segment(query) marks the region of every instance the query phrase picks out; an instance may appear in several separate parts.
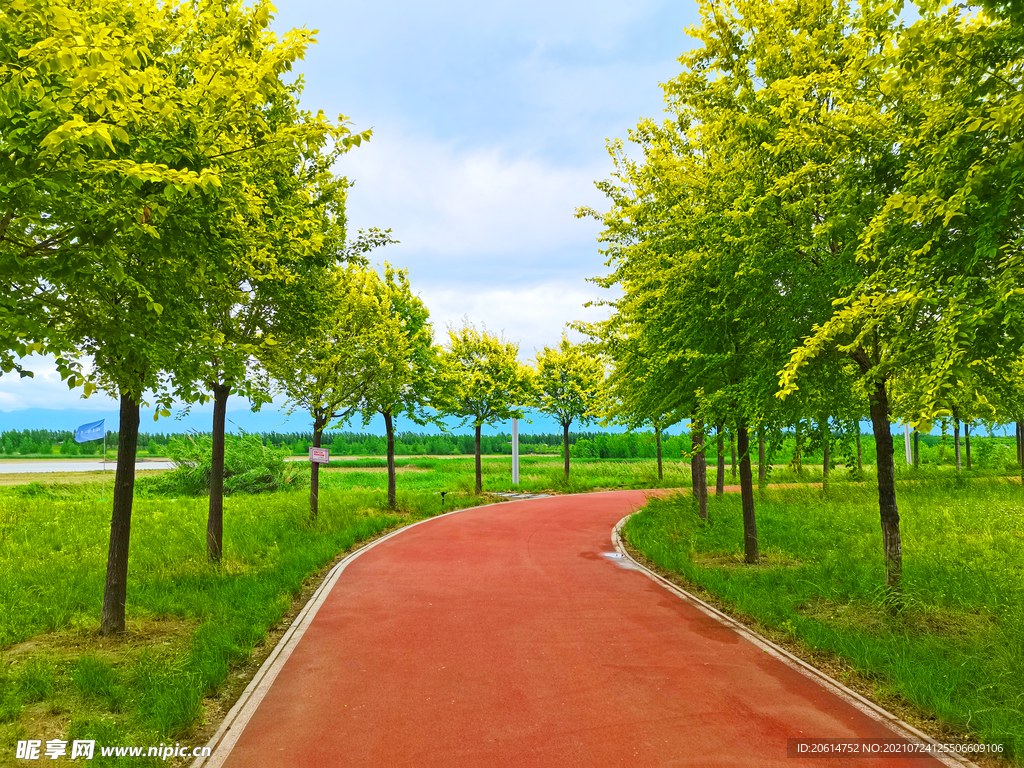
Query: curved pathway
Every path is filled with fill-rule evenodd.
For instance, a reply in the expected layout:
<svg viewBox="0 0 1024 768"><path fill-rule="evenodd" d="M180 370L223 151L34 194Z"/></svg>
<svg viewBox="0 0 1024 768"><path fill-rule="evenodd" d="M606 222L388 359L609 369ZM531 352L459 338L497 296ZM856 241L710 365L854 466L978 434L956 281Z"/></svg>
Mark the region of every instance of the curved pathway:
<svg viewBox="0 0 1024 768"><path fill-rule="evenodd" d="M472 766L794 766L820 762L787 757L787 738L896 738L896 734L865 711L700 608L672 593L613 550L611 535L615 523L645 502L645 493L628 491L527 500L465 510L406 528L349 558L285 639L214 738L214 753L204 766ZM820 764L917 766L941 764L931 759L830 759Z"/></svg>

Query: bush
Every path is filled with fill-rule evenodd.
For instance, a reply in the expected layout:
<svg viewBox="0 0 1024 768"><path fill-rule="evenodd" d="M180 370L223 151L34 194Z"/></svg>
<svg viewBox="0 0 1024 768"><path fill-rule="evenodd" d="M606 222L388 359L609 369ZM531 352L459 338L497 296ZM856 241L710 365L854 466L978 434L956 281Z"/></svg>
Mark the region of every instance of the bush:
<svg viewBox="0 0 1024 768"><path fill-rule="evenodd" d="M1013 446L1005 444L995 444L987 451L983 453L978 462L980 466L1001 472L1006 471L1012 471L1017 465L1016 449Z"/></svg>
<svg viewBox="0 0 1024 768"><path fill-rule="evenodd" d="M584 438L579 440L573 444L569 446L570 458L597 458L599 455L599 450L593 441Z"/></svg>
<svg viewBox="0 0 1024 768"><path fill-rule="evenodd" d="M261 438L255 435L225 435L224 488L225 494L270 492L296 486L302 481L304 464L298 463L291 465L285 463L286 451L263 445ZM145 490L158 494L185 495L197 496L208 494L212 465L212 438L208 436L173 437L166 446L166 455L176 464L176 468L168 473L150 480L144 485Z"/></svg>

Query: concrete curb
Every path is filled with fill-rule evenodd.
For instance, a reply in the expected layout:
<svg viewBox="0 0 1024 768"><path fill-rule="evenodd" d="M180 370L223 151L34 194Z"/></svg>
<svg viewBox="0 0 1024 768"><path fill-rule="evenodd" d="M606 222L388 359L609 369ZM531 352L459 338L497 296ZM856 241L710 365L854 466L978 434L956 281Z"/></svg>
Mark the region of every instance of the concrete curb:
<svg viewBox="0 0 1024 768"><path fill-rule="evenodd" d="M210 756L196 759L191 768L221 768L238 739L346 567L358 557L372 548L413 527L462 512L507 504L503 501L492 504L461 508L404 526L353 551L335 565L270 653L206 746L211 749ZM640 571L675 595L732 629L753 644L842 698L872 718L886 725L900 737L927 743L937 748L941 746L938 742L775 644L634 560L623 546L620 531L632 514L621 519L611 532L611 541L615 551L631 564L632 568ZM979 768L976 764L955 753L932 753L934 757L947 766ZM592 493L580 493L572 496L588 496Z"/></svg>
<svg viewBox="0 0 1024 768"><path fill-rule="evenodd" d="M424 523L472 509L479 509L496 505L492 504L457 509L401 527L390 533L354 550L334 566L281 638L226 716L216 732L206 745L211 750L209 757L201 757L192 762L192 768L220 768L230 754L241 733L270 689L280 672L346 567L359 556L396 535Z"/></svg>
<svg viewBox="0 0 1024 768"><path fill-rule="evenodd" d="M686 602L735 631L745 639L800 673L813 680L875 720L885 725L902 738L926 743L940 751L942 744L829 676L781 647L756 633L736 620L693 595L633 559L623 544L621 530L633 513L623 518L613 529L611 539L614 549L638 570ZM935 751L928 755L948 766L960 768L980 768L976 764L954 752Z"/></svg>

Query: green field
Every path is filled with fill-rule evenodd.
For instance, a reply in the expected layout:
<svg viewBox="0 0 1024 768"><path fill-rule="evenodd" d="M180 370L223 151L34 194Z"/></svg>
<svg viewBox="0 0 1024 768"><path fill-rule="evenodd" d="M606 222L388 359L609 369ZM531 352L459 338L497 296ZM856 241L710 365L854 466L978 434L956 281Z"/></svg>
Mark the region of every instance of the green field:
<svg viewBox="0 0 1024 768"><path fill-rule="evenodd" d="M237 493L225 500L225 559L215 566L205 559L206 498L154 496L151 477L140 479L134 513L128 596L128 636L117 640L97 637L111 512L97 481L62 485L44 480L0 488L0 760L6 763L18 738L92 738L108 744L204 743L268 645L286 625L325 566L346 551L381 532L458 507L493 501L493 496L473 497L473 459L461 458L399 458L399 510L385 510L387 476L383 458L335 461L321 472L320 518L309 524L307 488L251 496ZM626 527L630 542L657 563L677 571L767 627L843 656L870 678L882 703L903 697L953 729L1000 741L1020 755L1024 681L1022 573L1024 537L1019 488L989 476L960 481L949 470L905 471L901 489L908 609L893 620L881 605L882 570L875 499L870 476L851 484L845 470L835 470L827 497L816 486L822 468L805 466L802 474L777 466L770 479L803 484L783 491L763 491L757 507L764 564L750 569L735 561L742 541L738 497L711 498L710 524L700 524L685 501L655 502ZM558 457L527 456L522 458L520 491L558 493L614 488L686 487L690 467L668 460L660 484L653 460L579 460L567 483ZM513 491L509 457L484 458L484 491Z"/></svg>
<svg viewBox="0 0 1024 768"><path fill-rule="evenodd" d="M399 510L385 510L387 476L383 458L335 462L321 472L320 514L315 526L308 523L308 488L252 496L238 494L225 499L225 558L219 566L205 559L206 498L153 496L146 489L157 477L139 478L134 509L128 596L128 636L122 641L97 637L109 536L110 502L102 501L100 480L57 484L38 474L23 484L0 488L0 631L0 764L13 763L15 741L28 738L94 738L100 744L154 745L170 739L199 745L209 735L203 727L228 705L220 697L253 654L287 615L306 584L341 553L387 530L452 509L493 501L489 496L473 497L473 458L399 460ZM557 492L605 487L640 487L657 482L651 462L590 461L582 464L570 484L562 477L560 459L523 457L521 490ZM508 458L484 458L485 490L512 490ZM665 480L682 481L678 463Z"/></svg>
<svg viewBox="0 0 1024 768"><path fill-rule="evenodd" d="M967 480L917 473L899 485L904 565L905 608L895 616L887 610L876 492L871 485L836 485L828 495L807 487L764 491L757 501L758 533L763 562L757 566L743 566L741 506L737 495L710 499L708 522L700 521L687 498L655 499L623 528L630 545L667 572L675 573L697 591L705 591L744 620L802 648L805 655L835 655L846 661L844 674L857 675L877 701L897 706L905 699L925 713L923 724L931 731L969 735L985 743L1000 744L1019 764L1024 754L1024 504L1019 484L988 479Z"/></svg>

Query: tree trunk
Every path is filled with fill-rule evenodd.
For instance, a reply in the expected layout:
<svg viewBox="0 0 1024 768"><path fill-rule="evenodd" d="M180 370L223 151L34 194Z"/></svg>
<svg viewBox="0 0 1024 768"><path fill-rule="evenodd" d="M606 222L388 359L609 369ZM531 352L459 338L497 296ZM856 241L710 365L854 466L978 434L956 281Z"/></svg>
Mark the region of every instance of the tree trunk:
<svg viewBox="0 0 1024 768"><path fill-rule="evenodd" d="M894 445L889 422L889 402L885 381L876 384L875 391L871 397L871 417L877 452L877 479L880 517L883 539L883 548L886 572L886 587L890 597L898 602L902 575L902 557L898 507L896 501L895 484Z"/></svg>
<svg viewBox="0 0 1024 768"><path fill-rule="evenodd" d="M1018 454L1018 461L1020 468L1020 480L1023 487L1024 485L1024 423L1017 421L1016 423L1016 427Z"/></svg>
<svg viewBox="0 0 1024 768"><path fill-rule="evenodd" d="M703 423L691 420L691 445L693 454L691 460L691 470L692 492L697 502L700 519L707 519L707 501L706 456L704 450L704 442Z"/></svg>
<svg viewBox="0 0 1024 768"><path fill-rule="evenodd" d="M912 447L913 453L913 465L915 469L919 467L919 433L915 428L913 436L913 443Z"/></svg>
<svg viewBox="0 0 1024 768"><path fill-rule="evenodd" d="M122 634L125 630L125 612L131 520L135 475L135 465L139 426L139 405L130 395L122 394L120 400L120 420L118 434L118 452L113 494L113 504L106 576L101 617L100 635Z"/></svg>
<svg viewBox="0 0 1024 768"><path fill-rule="evenodd" d="M957 412L954 408L954 447L956 472L959 473L962 471L960 433L960 420Z"/></svg>
<svg viewBox="0 0 1024 768"><path fill-rule="evenodd" d="M831 456L831 436L827 420L824 420L821 426L823 437L823 490L827 490L829 479Z"/></svg>
<svg viewBox="0 0 1024 768"><path fill-rule="evenodd" d="M570 471L569 438L569 429L570 423L563 423L563 442L564 464L564 473L566 480L568 480Z"/></svg>
<svg viewBox="0 0 1024 768"><path fill-rule="evenodd" d="M745 556L745 562L749 564L756 564L759 558L757 529L755 513L752 474L749 447L749 437L745 421L739 420L736 433L740 458L739 470L744 530Z"/></svg>
<svg viewBox="0 0 1024 768"><path fill-rule="evenodd" d="M767 471L765 446L764 429L760 428L758 435L758 449L759 453L758 470L758 478L759 486L765 485Z"/></svg>
<svg viewBox="0 0 1024 768"><path fill-rule="evenodd" d="M799 419L795 425L795 444L792 464L797 474L802 476L802 452L803 438Z"/></svg>
<svg viewBox="0 0 1024 768"><path fill-rule="evenodd" d="M208 558L213 562L220 562L223 551L223 502L226 406L230 391L230 385L218 383L213 385L214 402L212 442L211 469L209 488L209 507L206 540Z"/></svg>
<svg viewBox="0 0 1024 768"><path fill-rule="evenodd" d="M863 471L862 448L861 441L860 426L859 421L857 425L856 441L857 465L858 472Z"/></svg>
<svg viewBox="0 0 1024 768"><path fill-rule="evenodd" d="M319 463L311 462L310 512L310 519L314 521L317 519L319 509L318 505L319 489ZM327 423L327 418L314 417L313 447L317 448L321 447L322 434L323 430Z"/></svg>
<svg viewBox="0 0 1024 768"><path fill-rule="evenodd" d="M387 439L388 494L388 507L393 510L396 509L397 502L396 493L395 447L393 414L389 411L383 413L385 422Z"/></svg>
<svg viewBox="0 0 1024 768"><path fill-rule="evenodd" d="M972 469L970 436L970 422L965 420L964 425L965 451L966 465L967 469Z"/></svg>
<svg viewBox="0 0 1024 768"><path fill-rule="evenodd" d="M737 454L736 437L735 433L731 433L730 438L731 460L732 476L735 481L737 474Z"/></svg>
<svg viewBox="0 0 1024 768"><path fill-rule="evenodd" d="M481 449L481 431L482 425L477 424L475 428L475 493L478 494L482 493L482 472Z"/></svg>
<svg viewBox="0 0 1024 768"><path fill-rule="evenodd" d="M1018 463L1021 468L1021 481L1024 486L1024 423L1017 421L1015 425L1016 429L1017 447Z"/></svg>
<svg viewBox="0 0 1024 768"><path fill-rule="evenodd" d="M716 476L716 496L722 496L724 492L725 461L724 454L724 446L723 425L721 422L716 425L716 433L717 441L716 445L717 453Z"/></svg>
<svg viewBox="0 0 1024 768"><path fill-rule="evenodd" d="M659 426L655 426L656 449L657 455L657 459L658 477L659 481L663 479L662 450L661 437L661 429Z"/></svg>

